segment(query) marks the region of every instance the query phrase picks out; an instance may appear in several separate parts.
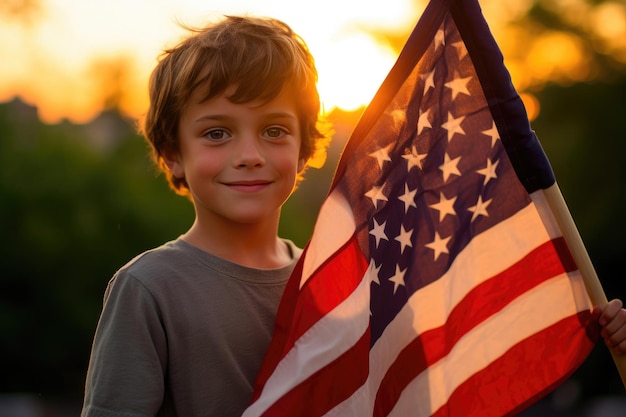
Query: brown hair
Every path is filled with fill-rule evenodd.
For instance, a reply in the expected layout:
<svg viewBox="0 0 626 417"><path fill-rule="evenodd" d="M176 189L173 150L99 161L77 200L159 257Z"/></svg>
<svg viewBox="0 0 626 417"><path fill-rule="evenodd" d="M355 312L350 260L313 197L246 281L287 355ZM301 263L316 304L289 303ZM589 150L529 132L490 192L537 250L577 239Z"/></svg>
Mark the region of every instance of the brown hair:
<svg viewBox="0 0 626 417"><path fill-rule="evenodd" d="M324 159L326 146L329 140L321 131L319 94L316 87L317 73L312 55L305 43L289 26L279 20L267 18L226 16L224 19L203 29L188 29L192 34L173 48L165 51L150 77L149 90L150 106L140 129L151 146L153 160L166 175L172 189L183 195L189 192L185 179L174 177L164 161L164 152L178 152L177 130L181 113L193 93L199 89L205 100L215 97L231 86L237 88L229 98L233 103L244 103L257 99L271 101L287 85L296 92L302 137L300 155L310 166L315 159Z"/></svg>

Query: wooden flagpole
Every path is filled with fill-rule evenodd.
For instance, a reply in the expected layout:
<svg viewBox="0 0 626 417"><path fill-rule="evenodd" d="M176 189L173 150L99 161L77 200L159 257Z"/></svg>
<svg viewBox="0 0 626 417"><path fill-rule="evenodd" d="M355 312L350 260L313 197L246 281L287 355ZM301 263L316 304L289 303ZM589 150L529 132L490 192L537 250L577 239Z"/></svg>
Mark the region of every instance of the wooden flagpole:
<svg viewBox="0 0 626 417"><path fill-rule="evenodd" d="M549 188L542 190L547 202L551 209L561 230L575 262L581 274L588 294L592 303L603 309L608 303L608 301L584 244L561 192L556 182ZM622 382L626 389L626 354L622 355L617 355L611 351L611 354L619 372Z"/></svg>

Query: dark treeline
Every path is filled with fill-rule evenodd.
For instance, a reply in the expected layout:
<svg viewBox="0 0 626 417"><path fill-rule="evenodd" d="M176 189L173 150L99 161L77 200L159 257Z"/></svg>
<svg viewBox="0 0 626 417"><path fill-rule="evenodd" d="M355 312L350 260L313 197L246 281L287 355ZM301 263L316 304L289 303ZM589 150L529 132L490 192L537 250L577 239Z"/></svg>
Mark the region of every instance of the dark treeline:
<svg viewBox="0 0 626 417"><path fill-rule="evenodd" d="M113 111L106 112L88 125L73 125L67 122L47 126L38 120L36 110L16 100L0 105L0 222L3 235L0 264L0 393L32 393L45 400L80 402L90 347L106 284L116 270L138 253L174 238L187 229L193 219L192 205L186 200L172 193L147 157L148 150L142 138L136 134L132 123ZM623 182L626 147L623 119L626 108L626 78L610 84L581 84L566 88L548 87L540 93L541 115L533 124L553 165L558 180L604 285L608 296L626 299L626 286L622 267L625 227L621 217L626 201L626 187ZM307 177L285 208L281 233L303 246L310 235L318 208L327 191L340 148L358 114L334 114L337 134L326 165L322 170L309 170ZM567 386L578 393L578 398L589 402L593 397L624 393L608 352L601 343Z"/></svg>

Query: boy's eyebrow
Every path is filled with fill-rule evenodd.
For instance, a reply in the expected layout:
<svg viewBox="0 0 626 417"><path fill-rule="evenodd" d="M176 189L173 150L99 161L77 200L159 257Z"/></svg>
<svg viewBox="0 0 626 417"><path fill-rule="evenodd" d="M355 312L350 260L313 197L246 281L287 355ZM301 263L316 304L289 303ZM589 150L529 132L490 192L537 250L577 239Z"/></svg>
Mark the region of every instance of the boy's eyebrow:
<svg viewBox="0 0 626 417"><path fill-rule="evenodd" d="M298 119L297 115L291 112L273 112L265 115L266 118L288 118L296 120L298 120Z"/></svg>
<svg viewBox="0 0 626 417"><path fill-rule="evenodd" d="M194 122L199 122L208 120L213 121L213 120L220 121L231 119L232 117L227 115L215 114L209 114L207 115L203 115L194 120Z"/></svg>
<svg viewBox="0 0 626 417"><path fill-rule="evenodd" d="M211 121L226 121L232 119L233 117L229 115L225 114L207 114L201 116L194 120L194 122L198 122L210 120ZM297 115L291 112L285 112L280 111L268 113L263 115L263 118L267 119L286 118L295 120L299 120L298 119Z"/></svg>

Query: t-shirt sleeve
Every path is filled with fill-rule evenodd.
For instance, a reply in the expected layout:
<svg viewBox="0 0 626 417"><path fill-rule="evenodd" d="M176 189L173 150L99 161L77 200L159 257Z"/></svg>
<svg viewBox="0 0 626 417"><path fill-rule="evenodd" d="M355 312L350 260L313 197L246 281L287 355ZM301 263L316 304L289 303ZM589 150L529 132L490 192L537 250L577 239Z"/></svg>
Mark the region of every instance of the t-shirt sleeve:
<svg viewBox="0 0 626 417"><path fill-rule="evenodd" d="M167 365L167 344L158 305L148 289L127 271L121 271L110 282L105 293L104 304L93 342L85 389L85 399L82 413L82 417L135 416L155 416L160 408L164 397L164 383Z"/></svg>

